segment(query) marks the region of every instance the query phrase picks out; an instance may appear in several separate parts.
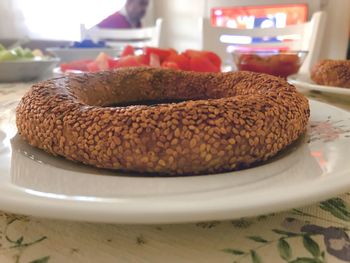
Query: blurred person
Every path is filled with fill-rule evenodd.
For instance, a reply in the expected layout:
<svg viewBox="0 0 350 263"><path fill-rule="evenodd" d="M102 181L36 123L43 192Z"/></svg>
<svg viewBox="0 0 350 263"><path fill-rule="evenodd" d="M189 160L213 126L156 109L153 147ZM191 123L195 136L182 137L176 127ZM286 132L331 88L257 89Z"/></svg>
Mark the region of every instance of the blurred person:
<svg viewBox="0 0 350 263"><path fill-rule="evenodd" d="M141 19L145 16L147 8L149 4L149 0L127 0L125 6L121 10L116 12L105 19L98 24L97 23L97 27L102 28L113 29L117 29L122 28L120 29L135 28L141 28L142 24L141 23Z"/></svg>

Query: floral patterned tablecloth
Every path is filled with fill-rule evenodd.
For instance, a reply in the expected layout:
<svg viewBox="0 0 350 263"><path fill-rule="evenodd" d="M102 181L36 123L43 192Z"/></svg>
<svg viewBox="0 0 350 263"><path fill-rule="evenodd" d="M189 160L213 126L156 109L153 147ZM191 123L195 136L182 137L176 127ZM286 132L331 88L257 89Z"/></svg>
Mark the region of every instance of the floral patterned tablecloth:
<svg viewBox="0 0 350 263"><path fill-rule="evenodd" d="M45 219L0 212L0 263L23 262L42 263L51 262L194 262L250 262L254 263L265 262L311 263L332 262L350 262L350 194L343 194L311 206L293 209L285 212L263 215L252 218L245 218L228 221L215 221L202 223L162 225L124 225L102 224ZM16 106L19 99L28 88L30 84L0 84L0 118L4 117L3 113ZM307 94L310 97L337 105L346 109L350 109L350 98L312 92Z"/></svg>

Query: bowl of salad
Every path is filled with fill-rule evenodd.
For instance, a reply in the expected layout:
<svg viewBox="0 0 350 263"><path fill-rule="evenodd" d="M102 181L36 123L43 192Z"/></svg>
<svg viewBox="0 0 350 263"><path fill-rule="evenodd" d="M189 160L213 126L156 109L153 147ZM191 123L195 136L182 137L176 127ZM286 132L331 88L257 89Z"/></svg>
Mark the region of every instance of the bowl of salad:
<svg viewBox="0 0 350 263"><path fill-rule="evenodd" d="M19 46L11 49L7 49L0 44L0 82L19 82L30 81L42 78L46 76L46 74L51 74L53 68L59 63L59 59L46 56L39 50L32 50L27 48L23 48Z"/></svg>

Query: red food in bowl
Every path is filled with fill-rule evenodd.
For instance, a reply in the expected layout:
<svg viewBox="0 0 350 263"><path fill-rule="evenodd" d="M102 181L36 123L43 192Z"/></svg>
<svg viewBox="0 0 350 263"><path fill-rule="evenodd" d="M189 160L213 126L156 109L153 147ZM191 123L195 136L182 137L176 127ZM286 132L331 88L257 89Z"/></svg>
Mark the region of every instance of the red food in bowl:
<svg viewBox="0 0 350 263"><path fill-rule="evenodd" d="M258 52L253 53L239 52L235 52L234 55L236 65L239 70L251 71L256 72L265 73L286 78L288 76L297 73L304 59L306 52L284 53Z"/></svg>

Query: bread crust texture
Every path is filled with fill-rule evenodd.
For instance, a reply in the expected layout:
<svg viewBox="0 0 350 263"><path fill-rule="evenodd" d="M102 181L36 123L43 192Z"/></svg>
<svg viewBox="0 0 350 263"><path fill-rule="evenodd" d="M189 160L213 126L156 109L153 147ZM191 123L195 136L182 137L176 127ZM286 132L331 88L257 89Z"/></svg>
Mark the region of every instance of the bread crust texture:
<svg viewBox="0 0 350 263"><path fill-rule="evenodd" d="M350 60L331 60L323 60L318 63L314 65L311 71L311 79L316 83L320 85L333 86L337 87L350 88Z"/></svg>
<svg viewBox="0 0 350 263"><path fill-rule="evenodd" d="M258 162L267 160L298 139L301 134L305 132L310 114L308 100L283 79L264 74L247 72L211 73L201 73L155 68L128 68L102 72L71 75L53 79L34 84L21 100L16 111L16 122L19 134L30 144L56 156L62 156L68 159L101 168L114 169L122 171L164 175L187 175L216 173L236 170L248 167ZM157 101L155 105L124 105L145 101ZM168 100L182 101L174 103L161 103Z"/></svg>

